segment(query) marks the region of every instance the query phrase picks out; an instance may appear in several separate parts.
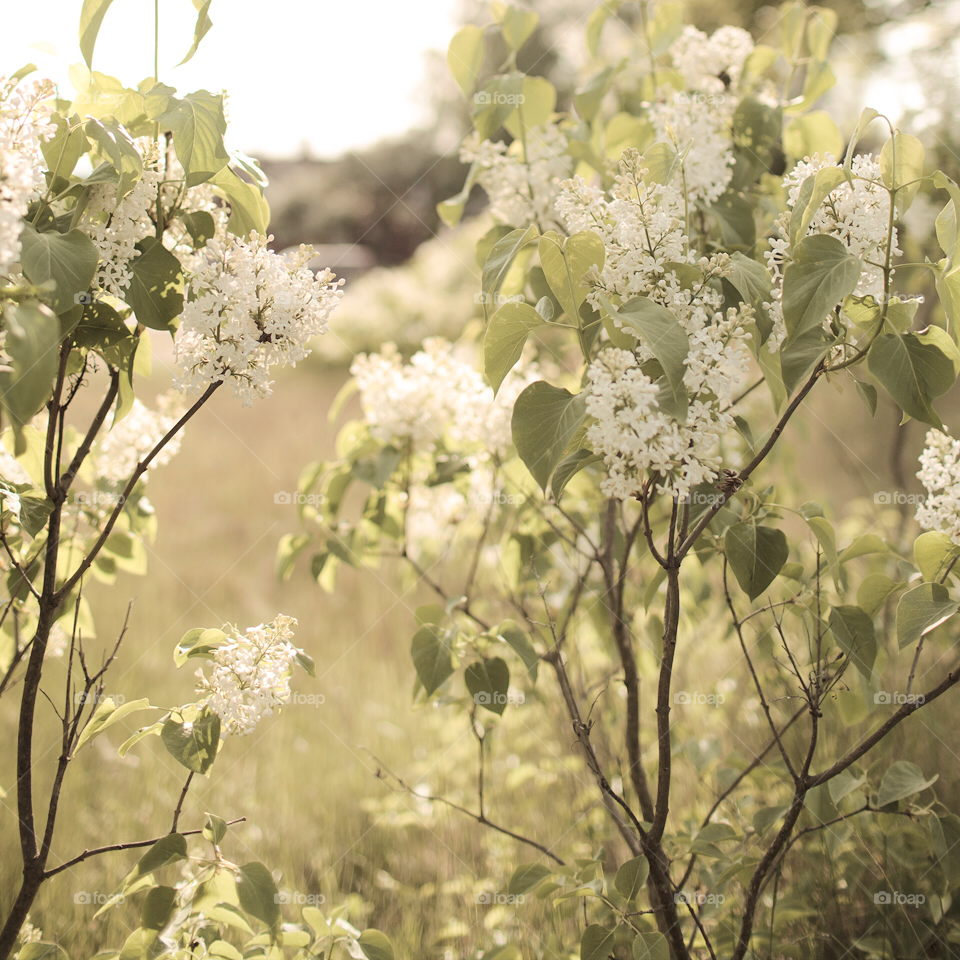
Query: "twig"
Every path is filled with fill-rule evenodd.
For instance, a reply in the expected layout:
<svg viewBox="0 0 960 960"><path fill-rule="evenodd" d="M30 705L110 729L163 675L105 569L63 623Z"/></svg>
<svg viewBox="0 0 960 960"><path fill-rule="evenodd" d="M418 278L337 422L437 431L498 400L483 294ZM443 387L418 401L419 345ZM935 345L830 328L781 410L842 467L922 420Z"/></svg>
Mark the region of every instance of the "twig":
<svg viewBox="0 0 960 960"><path fill-rule="evenodd" d="M174 813L170 833L176 833L179 820L184 802L194 776L194 771L190 771L186 779L183 787L176 807Z"/></svg>

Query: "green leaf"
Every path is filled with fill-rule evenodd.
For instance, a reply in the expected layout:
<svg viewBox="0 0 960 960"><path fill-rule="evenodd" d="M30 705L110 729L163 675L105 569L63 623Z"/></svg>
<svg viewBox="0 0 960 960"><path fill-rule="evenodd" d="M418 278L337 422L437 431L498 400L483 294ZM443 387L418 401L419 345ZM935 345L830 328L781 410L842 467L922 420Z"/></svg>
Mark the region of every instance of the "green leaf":
<svg viewBox="0 0 960 960"><path fill-rule="evenodd" d="M880 807L917 794L930 786L940 778L938 773L928 780L924 776L922 771L917 765L907 761L895 761L883 776L877 798L876 806Z"/></svg>
<svg viewBox="0 0 960 960"><path fill-rule="evenodd" d="M89 146L82 126L77 126L72 129L68 121L58 113L54 113L51 118L56 127L56 133L50 139L42 141L40 145L48 170L58 178L69 178L81 156L88 150Z"/></svg>
<svg viewBox="0 0 960 960"><path fill-rule="evenodd" d="M554 872L543 864L535 863L522 864L516 868L509 882L508 893L515 896L525 894L533 889L542 881Z"/></svg>
<svg viewBox="0 0 960 960"><path fill-rule="evenodd" d="M876 387L871 384L856 380L856 389L858 394L865 404L873 417L876 413L878 398L878 393Z"/></svg>
<svg viewBox="0 0 960 960"><path fill-rule="evenodd" d="M756 240L756 227L753 205L737 192L728 191L716 200L708 211L717 222L721 230L724 244L731 248L745 250L753 247Z"/></svg>
<svg viewBox="0 0 960 960"><path fill-rule="evenodd" d="M617 871L614 884L618 892L628 901L634 900L645 886L649 872L649 864L644 856L638 856L622 864Z"/></svg>
<svg viewBox="0 0 960 960"><path fill-rule="evenodd" d="M774 580L787 561L789 550L786 538L781 530L757 525L752 522L740 522L729 528L724 538L724 551L739 584L752 601L761 594Z"/></svg>
<svg viewBox="0 0 960 960"><path fill-rule="evenodd" d="M221 630L214 628L209 629L200 627L191 629L184 634L174 651L175 664L180 668L189 658L202 657L208 657L212 651L227 641L227 635Z"/></svg>
<svg viewBox="0 0 960 960"><path fill-rule="evenodd" d="M794 206L790 222L789 232L791 244L795 244L798 238L804 239L810 223L824 201L845 179L844 171L839 167L823 167L812 177L808 177L803 183L798 201Z"/></svg>
<svg viewBox="0 0 960 960"><path fill-rule="evenodd" d="M885 573L871 573L862 581L857 592L857 604L870 616L875 616L885 602L898 588L898 584Z"/></svg>
<svg viewBox="0 0 960 960"><path fill-rule="evenodd" d="M85 293L89 288L97 269L99 254L91 239L79 229L74 229L65 234L54 232L39 233L31 224L25 222L21 236L21 264L24 274L30 282L37 286L52 285L52 291L47 295L55 313L61 314L73 308L77 303L77 295Z"/></svg>
<svg viewBox="0 0 960 960"><path fill-rule="evenodd" d="M841 649L854 664L863 677L869 681L872 676L878 648L872 617L858 606L844 605L831 608L829 616L830 627Z"/></svg>
<svg viewBox="0 0 960 960"><path fill-rule="evenodd" d="M492 8L496 19L500 26L504 39L511 50L518 51L524 44L536 28L539 21L538 15L533 11L512 5L508 5L501 3L493 3Z"/></svg>
<svg viewBox="0 0 960 960"><path fill-rule="evenodd" d="M212 94L205 90L200 90L181 99L174 99L170 109L154 118L163 127L172 131L176 154L186 174L186 186L191 188L209 180L226 167L230 159L223 140L226 129L222 96Z"/></svg>
<svg viewBox="0 0 960 960"><path fill-rule="evenodd" d="M588 122L595 119L605 97L618 71L616 66L607 66L596 73L581 87L574 93L574 103L578 116Z"/></svg>
<svg viewBox="0 0 960 960"><path fill-rule="evenodd" d="M669 960L670 954L668 942L662 933L641 931L633 942L632 953L633 960Z"/></svg>
<svg viewBox="0 0 960 960"><path fill-rule="evenodd" d="M580 231L561 244L559 235L551 231L540 239L538 250L543 271L550 289L573 324L579 323L580 309L585 300L589 287L584 284L584 277L591 268L602 269L605 261L605 248L599 235L590 231Z"/></svg>
<svg viewBox="0 0 960 960"><path fill-rule="evenodd" d="M552 497L555 501L559 500L566 486L575 474L589 464L603 460L600 456L585 448L579 448L564 456L553 473L550 484Z"/></svg>
<svg viewBox="0 0 960 960"><path fill-rule="evenodd" d="M473 100L473 122L481 140L492 140L509 117L516 112L522 93L525 77L522 73L515 72L508 74L491 77L484 83L482 91L475 94Z"/></svg>
<svg viewBox="0 0 960 960"><path fill-rule="evenodd" d="M261 190L243 180L230 167L224 167L208 181L219 191L230 206L230 218L228 222L228 231L242 237L247 237L253 230L262 235L266 234L270 218L269 206L264 198Z"/></svg>
<svg viewBox="0 0 960 960"><path fill-rule="evenodd" d="M823 61L827 59L830 44L837 27L838 17L835 10L823 7L815 7L808 9L806 31L808 49L815 61Z"/></svg>
<svg viewBox="0 0 960 960"><path fill-rule="evenodd" d="M937 531L927 531L919 536L914 544L914 557L918 567L925 581L935 581L939 580L941 570L955 551L953 541L947 535Z"/></svg>
<svg viewBox="0 0 960 960"><path fill-rule="evenodd" d="M225 820L208 813L206 822L203 828L203 837L214 845L218 845L222 841L228 830L228 826Z"/></svg>
<svg viewBox="0 0 960 960"><path fill-rule="evenodd" d="M545 492L551 475L563 456L586 415L586 397L584 393L574 395L563 388L555 387L544 381L537 381L523 390L515 404L512 417L513 441L521 458L534 478Z"/></svg>
<svg viewBox="0 0 960 960"><path fill-rule="evenodd" d="M614 931L597 924L591 924L584 930L580 945L580 960L605 960L613 948L615 937Z"/></svg>
<svg viewBox="0 0 960 960"><path fill-rule="evenodd" d="M956 379L955 359L944 342L950 339L940 328L930 328L922 334L903 334L881 335L874 341L868 356L868 368L907 416L913 417L938 429L944 427L931 402L951 388ZM942 336L930 335L935 330Z"/></svg>
<svg viewBox="0 0 960 960"><path fill-rule="evenodd" d="M465 97L470 97L476 88L484 56L484 30L476 25L468 24L457 31L450 42L447 53L447 61L450 71Z"/></svg>
<svg viewBox="0 0 960 960"><path fill-rule="evenodd" d="M730 272L726 279L732 284L740 295L744 303L755 304L770 300L772 282L768 271L759 263L736 250L731 257Z"/></svg>
<svg viewBox="0 0 960 960"><path fill-rule="evenodd" d="M848 143L844 159L843 165L846 175L850 178L852 167L852 162L856 146L866 129L873 120L880 116L879 112L872 108L868 107L862 110L858 123L853 136Z"/></svg>
<svg viewBox="0 0 960 960"><path fill-rule="evenodd" d="M207 951L209 956L220 958L223 960L243 960L243 956L238 949L228 942L221 940L216 940L209 944Z"/></svg>
<svg viewBox="0 0 960 960"><path fill-rule="evenodd" d="M543 325L544 321L535 309L526 303L510 301L503 304L492 317L485 333L483 346L484 356L484 371L496 395L503 380L520 358L529 332L535 328Z"/></svg>
<svg viewBox="0 0 960 960"><path fill-rule="evenodd" d="M140 928L136 928L127 938L116 960L151 960L166 952L162 943L158 943L158 931Z"/></svg>
<svg viewBox="0 0 960 960"><path fill-rule="evenodd" d="M57 944L38 941L23 944L16 956L20 960L70 960L65 950Z"/></svg>
<svg viewBox="0 0 960 960"><path fill-rule="evenodd" d="M175 888L167 886L155 886L148 892L141 909L140 927L160 931L165 927L171 916L176 905L177 892Z"/></svg>
<svg viewBox="0 0 960 960"><path fill-rule="evenodd" d="M140 858L135 869L135 876L140 877L154 872L172 863L187 859L187 841L185 836L177 833L171 833L161 838Z"/></svg>
<svg viewBox="0 0 960 960"><path fill-rule="evenodd" d="M902 217L912 204L918 191L924 168L925 152L921 142L915 137L895 131L892 137L888 139L881 150L880 165L881 177L885 185L895 191L895 204L898 215Z"/></svg>
<svg viewBox="0 0 960 960"><path fill-rule="evenodd" d="M508 666L500 657L489 659L485 658L467 668L464 675L465 683L475 703L498 715L502 715L506 706L510 678Z"/></svg>
<svg viewBox="0 0 960 960"><path fill-rule="evenodd" d="M783 150L791 157L797 160L819 153L822 157L826 152L838 157L844 150L844 139L832 117L824 111L812 111L802 116L793 118L785 127L783 133Z"/></svg>
<svg viewBox="0 0 960 960"><path fill-rule="evenodd" d="M97 37L106 13L111 5L112 0L84 0L80 15L79 30L80 50L88 67L92 68L92 59Z"/></svg>
<svg viewBox="0 0 960 960"><path fill-rule="evenodd" d="M212 214L206 211L185 212L181 211L178 215L186 227L193 243L194 249L198 249L205 245L207 241L214 238L216 233L216 225Z"/></svg>
<svg viewBox="0 0 960 960"><path fill-rule="evenodd" d="M127 303L133 308L138 322L149 328L159 330L169 330L170 322L181 314L184 300L182 267L178 259L155 238L147 238L136 244L141 255L130 262L131 282L125 297Z"/></svg>
<svg viewBox="0 0 960 960"><path fill-rule="evenodd" d="M219 716L205 705L193 721L178 721L171 717L166 720L161 731L161 739L169 753L184 766L195 773L206 775L215 760L220 740L221 725Z"/></svg>
<svg viewBox="0 0 960 960"><path fill-rule="evenodd" d="M286 582L291 575L300 554L312 542L312 536L308 531L297 534L288 533L282 536L278 544L276 563L278 576L281 581Z"/></svg>
<svg viewBox="0 0 960 960"><path fill-rule="evenodd" d="M237 892L241 908L248 914L254 916L269 928L271 940L276 940L280 930L281 914L279 903L279 892L271 873L262 863L254 861L240 867L237 874Z"/></svg>
<svg viewBox="0 0 960 960"><path fill-rule="evenodd" d="M535 241L538 235L535 227L531 225L525 230L513 230L494 244L483 266L481 285L485 316L488 312L488 305L495 302L502 284L515 258L524 247Z"/></svg>
<svg viewBox="0 0 960 960"><path fill-rule="evenodd" d="M200 43L209 31L212 26L212 22L209 16L209 9L213 0L193 0L194 6L198 11L198 15L195 27L193 41L189 50L185 57L180 62L178 66L185 64L192 59L198 48Z"/></svg>
<svg viewBox="0 0 960 960"><path fill-rule="evenodd" d="M955 889L960 883L960 818L952 814L945 817L931 818L931 832L933 836L936 854L941 867L945 874L951 890Z"/></svg>
<svg viewBox="0 0 960 960"><path fill-rule="evenodd" d="M512 620L505 620L500 625L496 635L511 646L521 659L527 669L527 674L535 684L538 675L539 657L526 632Z"/></svg>
<svg viewBox="0 0 960 960"><path fill-rule="evenodd" d="M898 641L900 649L910 645L940 625L955 614L960 604L952 600L946 587L938 583L924 583L907 591L901 598L898 604L896 617Z"/></svg>
<svg viewBox="0 0 960 960"><path fill-rule="evenodd" d="M788 339L780 350L780 361L782 381L785 390L789 396L811 372L835 341L826 337L819 327L800 337ZM760 351L761 357L770 356L767 351Z"/></svg>
<svg viewBox="0 0 960 960"><path fill-rule="evenodd" d="M425 690L427 696L431 696L447 679L455 671L454 660L453 642L456 636L456 630L444 630L434 624L425 624L414 635L411 648L411 653L417 674Z"/></svg>
<svg viewBox="0 0 960 960"><path fill-rule="evenodd" d="M89 118L84 125L85 134L96 146L98 151L118 174L116 194L116 203L119 204L129 193L140 179L143 171L142 158L126 130L113 117L105 117L101 119ZM90 177L84 184L90 184L94 178Z"/></svg>
<svg viewBox="0 0 960 960"><path fill-rule="evenodd" d="M368 960L395 960L395 953L390 939L381 931L374 929L366 929L358 939L360 946Z"/></svg>
<svg viewBox="0 0 960 960"><path fill-rule="evenodd" d="M781 819L790 807L786 806L772 806L760 808L753 816L752 824L758 836L762 837L772 825Z"/></svg>
<svg viewBox="0 0 960 960"><path fill-rule="evenodd" d="M784 269L783 294L783 314L789 337L797 337L821 325L833 312L835 307L854 291L859 281L862 265L858 258L850 254L839 239L825 235L813 235L798 242L793 249L793 261Z"/></svg>
<svg viewBox="0 0 960 960"><path fill-rule="evenodd" d="M52 393L52 382L57 373L60 336L60 324L49 308L39 302L30 300L17 303L8 300L1 309L6 332L5 349L11 360L12 370L0 370L0 388L3 404L17 430L21 430L44 405Z"/></svg>
<svg viewBox="0 0 960 960"><path fill-rule="evenodd" d="M115 723L132 713L146 709L154 709L147 698L123 703L118 706L112 697L107 697L100 701L92 715L84 727L75 747L72 756L76 756L77 752L88 742Z"/></svg>
<svg viewBox="0 0 960 960"><path fill-rule="evenodd" d="M668 414L681 422L685 422L688 406L688 396L683 380L686 369L685 361L689 352L689 339L678 319L671 311L646 297L637 297L615 309L605 298L601 298L604 308L614 317L639 335L654 354L664 371L669 390L661 386L657 404Z"/></svg>

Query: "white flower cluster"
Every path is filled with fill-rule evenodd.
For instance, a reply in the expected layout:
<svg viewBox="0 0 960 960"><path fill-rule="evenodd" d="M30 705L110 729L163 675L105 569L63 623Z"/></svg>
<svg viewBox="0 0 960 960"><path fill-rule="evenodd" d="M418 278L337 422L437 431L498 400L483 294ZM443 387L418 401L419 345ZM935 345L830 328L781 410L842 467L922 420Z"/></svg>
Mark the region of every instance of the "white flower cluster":
<svg viewBox="0 0 960 960"><path fill-rule="evenodd" d="M855 294L861 297L883 293L883 271L875 265L886 261L890 208L890 196L881 181L879 161L871 154L855 157L852 164L853 187L845 179L827 197L814 215L805 236L819 234L833 236L840 240L849 252L863 260L863 268ZM774 275L776 299L767 306L775 325L767 346L772 352L779 348L786 336L782 313L782 291L783 269L789 257L789 229L791 216L804 182L822 169L837 166L837 160L829 152L822 158L817 154L798 163L784 178L783 185L787 192L787 209L776 221L778 236L770 240L770 249L764 255ZM891 258L900 255L897 232L895 226L891 238Z"/></svg>
<svg viewBox="0 0 960 960"><path fill-rule="evenodd" d="M932 428L926 435L926 445L919 459L921 468L917 475L927 492L927 500L918 506L915 518L924 529L938 531L947 535L956 544L960 545L960 441Z"/></svg>
<svg viewBox="0 0 960 960"><path fill-rule="evenodd" d="M223 729L222 735L244 736L252 733L258 722L290 699L290 677L295 659L301 651L290 642L297 619L279 614L273 622L249 628L242 635L234 628L224 627L233 632L229 641L217 647L208 663L212 667L210 679L206 677L202 668L196 671L198 682L197 693L206 694L206 703L220 718Z"/></svg>
<svg viewBox="0 0 960 960"><path fill-rule="evenodd" d="M109 483L123 483L127 481L142 458L151 451L166 433L170 431L186 410L187 404L182 394L172 391L157 397L157 410L152 410L136 398L128 414L99 440L93 452L92 463L96 477ZM150 469L167 464L179 451L183 433L182 429L164 447L151 462ZM142 479L149 477L149 469Z"/></svg>
<svg viewBox="0 0 960 960"><path fill-rule="evenodd" d="M689 24L669 49L673 63L688 89L708 93L723 94L728 85L734 88L738 85L746 59L755 47L750 33L740 28L731 26L722 26L709 36ZM727 79L727 83L721 78L724 74Z"/></svg>
<svg viewBox="0 0 960 960"><path fill-rule="evenodd" d="M486 140L480 142L476 132L466 139L461 149L460 158L463 163L477 163L484 169L477 180L488 194L491 214L496 220L514 227L525 227L532 222L537 224L542 232L557 228L554 207L560 182L571 175L576 162L567 154L568 141L563 131L554 124L546 124L526 131L526 156L518 139L509 148L502 142Z"/></svg>
<svg viewBox="0 0 960 960"><path fill-rule="evenodd" d="M53 135L54 127L49 122L53 87L50 80L19 84L0 75L0 277L8 275L20 258L20 235L22 231L22 219L27 213L28 204L39 197L39 191L46 184L42 173L46 166L39 146Z"/></svg>
<svg viewBox="0 0 960 960"><path fill-rule="evenodd" d="M609 472L602 488L607 495L625 499L639 492L649 474L658 475L657 486L680 496L697 484L715 479L721 466L716 443L734 422L726 410L748 367L747 328L753 309L747 305L722 311L722 296L708 282L728 272L729 256L721 254L706 258L691 253L683 229L682 197L673 186L648 183L636 151L626 151L611 199L578 178L565 183L557 206L572 232L591 229L604 240L606 262L587 300L600 307L600 296L624 302L641 295L672 311L690 342L683 383L689 398L688 418L683 424L659 409L657 385L640 368L655 355L642 340L633 351L607 350L590 366L588 412L597 419L587 437L604 459ZM678 277L677 266L682 264L696 279Z"/></svg>
<svg viewBox="0 0 960 960"><path fill-rule="evenodd" d="M316 277L306 265L313 255L312 248L302 245L295 255L278 255L267 248L271 238L251 233L249 240L233 237L225 242L209 240L195 271L189 276L189 294L175 339L176 362L180 372L174 385L188 394L201 392L209 385L229 380L233 394L249 406L255 398L265 398L271 394L270 368L275 365L293 365L308 355L308 340L327 331L327 321L342 295L342 280L336 281L328 269Z"/></svg>
<svg viewBox="0 0 960 960"><path fill-rule="evenodd" d="M140 255L135 246L139 241L156 234L155 213L158 185L163 178L159 169L160 153L158 145L150 138L141 138L134 142L143 162L143 173L131 191L117 204L117 184L101 183L90 188L89 200L79 224L80 229L89 235L99 252L100 261L94 283L101 289L122 300L125 296L133 277L129 263Z"/></svg>
<svg viewBox="0 0 960 960"><path fill-rule="evenodd" d="M445 440L451 449L468 452L476 448L481 457L502 456L511 442L512 409L517 396L530 380L530 374L511 373L496 396L472 364L457 356L454 346L443 338L433 337L424 341L423 348L405 365L394 343L386 343L379 353L357 356L350 370L357 383L366 420L375 436L385 442L409 439L419 446L430 448Z"/></svg>
<svg viewBox="0 0 960 960"><path fill-rule="evenodd" d="M675 95L673 90L666 92L667 99L653 104L648 114L658 141L672 144L683 156L684 185L689 198L711 204L726 190L732 175L733 156L729 111L719 108L715 103L697 96Z"/></svg>

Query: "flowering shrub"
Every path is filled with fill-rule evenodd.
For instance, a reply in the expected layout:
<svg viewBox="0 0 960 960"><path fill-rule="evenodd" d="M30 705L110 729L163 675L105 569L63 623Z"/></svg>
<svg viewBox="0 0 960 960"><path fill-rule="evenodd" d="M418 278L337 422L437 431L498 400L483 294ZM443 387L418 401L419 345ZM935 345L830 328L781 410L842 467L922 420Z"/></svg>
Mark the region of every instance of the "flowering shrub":
<svg viewBox="0 0 960 960"><path fill-rule="evenodd" d="M16 756L16 822L22 854L21 885L6 898L0 936L0 959L67 955L62 946L45 941L27 917L43 884L91 857L135 849L143 853L106 906L136 900L136 925L116 956L241 956L277 956L285 943L328 956L333 948L355 957L393 957L385 935L351 927L339 906L326 915L310 904L299 923L283 923L280 893L272 873L257 860L237 865L223 854L229 824L211 813L202 827L181 830L179 817L194 777L208 775L228 736L243 736L290 701L293 667L315 674L312 660L291 642L296 621L283 615L257 627L190 630L174 651L176 663L202 657L196 701L169 708L105 693L105 676L116 658L127 627L95 668L89 643L95 625L85 591L91 577L111 584L119 571L146 573L146 543L156 532L156 516L144 492L149 473L176 454L186 424L224 383L246 405L271 394L270 371L302 360L339 301L341 280L308 271L309 247L288 258L269 251L263 177L256 163L227 149L223 96L200 91L182 96L153 76L134 89L96 71L73 104L58 97L51 83L25 80L30 69L0 79L0 431L0 540L6 592L0 603L0 695L19 698L18 729L5 738ZM153 736L187 773L169 832L155 839L106 842L54 863L52 847L67 769L91 756L86 745L119 722L148 710L160 716L124 741L120 755ZM174 336L177 371L173 388L148 406L137 394L151 329ZM51 761L34 740L40 694L52 705L61 729ZM83 4L80 39L88 67L108 0ZM65 668L59 696L46 665L51 657L63 657ZM91 415L77 408L83 387L97 396ZM207 3L199 13L196 43L208 29ZM173 867L187 868L179 881L160 882Z"/></svg>
<svg viewBox="0 0 960 960"><path fill-rule="evenodd" d="M537 956L661 958L807 956L858 951L872 957L932 955L960 936L951 896L960 881L960 821L915 755L893 757L887 736L960 682L952 649L957 608L956 449L936 405L960 373L956 325L957 184L928 166L919 140L892 127L878 155L856 153L877 112L867 109L849 138L816 103L835 81L827 59L837 17L828 10L790 2L779 9L779 47L758 45L743 31L725 27L709 37L685 25L678 3L642 3L635 34L624 4L596 6L586 22L588 60L571 103L561 103L548 81L517 70L517 55L538 24L530 9L497 3L487 27L466 26L452 39L447 62L471 106L475 130L461 153L470 164L464 191L439 207L447 223L457 223L474 183L488 192L492 223L478 244L483 342L427 343L407 364L390 348L354 363L362 417L343 426L334 462L310 464L300 479L302 529L282 538L277 565L285 577L302 554L322 587L333 590L339 565L365 566L397 555L408 577L434 595L417 610L411 643L416 700L458 713L478 748L477 803L449 805L527 851L502 883L509 896L546 900L558 911L549 942L507 918L497 948ZM838 526L803 495L803 478L769 480L795 414L826 381L850 385L874 414L881 389L910 417L932 427L919 476L930 494L917 514L926 532L906 541L890 526L879 496L870 516L852 506ZM491 822L484 792L498 739L522 704L524 729L533 710L568 735L590 798L554 837L546 820L526 834ZM901 263L902 221L921 188L948 200L937 218L940 262ZM916 270L931 275L940 297L932 326L915 329L918 300L896 290ZM497 73L484 73L488 41L508 53ZM351 486L363 494L359 516L346 507ZM530 916L528 899L511 904L510 918ZM711 731L728 729L729 754ZM828 927L826 903L844 919ZM499 432L509 410L511 443Z"/></svg>

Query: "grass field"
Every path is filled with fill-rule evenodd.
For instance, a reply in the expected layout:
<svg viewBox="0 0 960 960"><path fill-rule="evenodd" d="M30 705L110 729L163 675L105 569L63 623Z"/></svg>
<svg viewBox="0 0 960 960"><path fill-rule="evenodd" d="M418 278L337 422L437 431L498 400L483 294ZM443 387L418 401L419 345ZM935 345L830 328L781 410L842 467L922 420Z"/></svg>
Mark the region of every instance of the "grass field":
<svg viewBox="0 0 960 960"><path fill-rule="evenodd" d="M95 584L90 591L101 647L119 632L129 600L134 599L129 631L105 691L169 707L193 698L192 667L175 670L171 650L187 629L233 622L244 628L286 612L300 620L296 640L318 662L316 681L299 672L294 689L324 702L292 704L246 739L229 738L208 780L196 778L181 819L182 830L202 826L204 812L247 820L233 828L224 853L239 864L257 858L276 870L280 886L336 904L348 896L354 924L379 926L394 938L400 957L462 956L493 943L493 931L514 925L517 935L549 940L554 918L544 905L531 904L519 920L497 907L481 912L473 898L482 883L503 884L518 862L536 858L517 844L423 800L395 794L376 777L378 759L424 791L438 791L470 808L476 746L463 723L438 710L410 708L414 673L408 652L415 605L434 599L425 592L402 591L390 567L367 573L343 570L333 595L320 591L301 563L288 583L278 583L273 562L278 538L298 528L294 506L274 503L275 493L295 490L297 475L306 461L333 454L327 411L346 374L306 365L280 380L275 398L244 410L228 395L218 395L188 428L180 455L153 475L148 489L161 521L147 579L121 575L114 586ZM488 782L491 816L543 842L560 844L568 857L590 855L608 834L607 825L590 791L568 786L580 765L566 731L539 717L509 713ZM96 845L157 837L168 831L184 772L152 737L121 760L115 751L126 735L115 728L89 746L70 770L54 850L53 863ZM125 904L93 922L94 907L73 902L79 892L111 894L138 855L130 851L96 858L64 873L44 888L31 919L77 959L119 943L136 922L136 909ZM887 451L877 437L854 423L847 437L832 438L823 423L835 396L828 394L791 436L796 460L824 502L871 493L889 480ZM940 764L944 788L956 794L957 761L945 737L950 704L899 736L893 751ZM19 864L13 795L0 804L0 908L13 896ZM48 710L38 731L40 790L51 774L55 728ZM0 729L15 729L15 697L0 702ZM0 754L0 785L13 782L12 749ZM570 822L582 818L576 843L565 833ZM62 677L62 665L50 665L51 687ZM695 669L710 674L711 659L702 657Z"/></svg>

